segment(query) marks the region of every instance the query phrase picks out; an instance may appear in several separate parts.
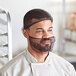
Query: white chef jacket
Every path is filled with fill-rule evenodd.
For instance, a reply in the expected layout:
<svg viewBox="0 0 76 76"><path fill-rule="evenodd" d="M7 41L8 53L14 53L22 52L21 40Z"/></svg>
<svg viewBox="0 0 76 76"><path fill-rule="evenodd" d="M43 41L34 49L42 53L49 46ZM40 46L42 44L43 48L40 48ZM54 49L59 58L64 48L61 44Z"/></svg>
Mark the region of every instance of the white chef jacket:
<svg viewBox="0 0 76 76"><path fill-rule="evenodd" d="M0 76L75 76L75 71L73 66L67 61L62 58L51 52L49 54L45 61L46 62L40 63L38 63L36 59L37 58L35 58L30 54L28 50L24 51L23 52L19 54L5 65L4 66L0 71Z"/></svg>

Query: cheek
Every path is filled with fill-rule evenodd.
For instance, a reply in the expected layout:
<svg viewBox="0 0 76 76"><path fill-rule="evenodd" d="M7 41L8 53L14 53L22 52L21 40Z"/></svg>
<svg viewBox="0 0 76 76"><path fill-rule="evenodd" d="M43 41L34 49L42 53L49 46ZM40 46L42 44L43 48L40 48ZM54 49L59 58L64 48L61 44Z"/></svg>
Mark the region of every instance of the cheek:
<svg viewBox="0 0 76 76"><path fill-rule="evenodd" d="M37 38L42 38L42 34L38 34L38 33L33 32L29 35L32 37ZM37 39L37 41L38 41L38 40Z"/></svg>
<svg viewBox="0 0 76 76"><path fill-rule="evenodd" d="M53 31L50 35L54 36Z"/></svg>
<svg viewBox="0 0 76 76"><path fill-rule="evenodd" d="M52 36L54 36L54 35L53 31L49 33L50 38Z"/></svg>
<svg viewBox="0 0 76 76"><path fill-rule="evenodd" d="M30 30L29 36L30 35L31 37L38 38L42 38L42 34L40 34L33 30Z"/></svg>
<svg viewBox="0 0 76 76"><path fill-rule="evenodd" d="M40 43L40 39L37 39L32 41L35 41L33 42Z"/></svg>
<svg viewBox="0 0 76 76"><path fill-rule="evenodd" d="M31 38L32 42L39 44L40 44L41 39L32 39Z"/></svg>

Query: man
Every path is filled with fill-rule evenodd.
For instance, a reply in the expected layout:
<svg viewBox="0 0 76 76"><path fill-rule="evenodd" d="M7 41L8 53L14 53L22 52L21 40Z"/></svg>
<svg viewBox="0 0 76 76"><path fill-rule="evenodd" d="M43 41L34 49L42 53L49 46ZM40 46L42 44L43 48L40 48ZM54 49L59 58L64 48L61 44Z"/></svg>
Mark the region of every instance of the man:
<svg viewBox="0 0 76 76"><path fill-rule="evenodd" d="M33 9L31 10L25 14L23 24L24 22L23 33L25 38L26 36L28 43L28 48L24 51L18 55L14 58L8 63L0 70L0 76L75 76L75 71L72 65L68 62L62 58L56 55L51 52L53 47L54 41L55 43L55 38L53 32L53 24L52 26L53 19L49 13L43 10L39 9Z"/></svg>

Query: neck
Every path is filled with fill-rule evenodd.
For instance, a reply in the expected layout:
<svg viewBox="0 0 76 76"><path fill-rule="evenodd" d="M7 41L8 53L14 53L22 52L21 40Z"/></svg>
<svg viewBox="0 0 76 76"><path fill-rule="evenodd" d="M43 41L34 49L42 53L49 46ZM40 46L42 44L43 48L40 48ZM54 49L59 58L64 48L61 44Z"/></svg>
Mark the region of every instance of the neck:
<svg viewBox="0 0 76 76"><path fill-rule="evenodd" d="M49 53L50 52L36 52L38 51L34 50L33 49L28 47L28 51L32 54L31 55L35 57L39 63L41 63L45 61Z"/></svg>

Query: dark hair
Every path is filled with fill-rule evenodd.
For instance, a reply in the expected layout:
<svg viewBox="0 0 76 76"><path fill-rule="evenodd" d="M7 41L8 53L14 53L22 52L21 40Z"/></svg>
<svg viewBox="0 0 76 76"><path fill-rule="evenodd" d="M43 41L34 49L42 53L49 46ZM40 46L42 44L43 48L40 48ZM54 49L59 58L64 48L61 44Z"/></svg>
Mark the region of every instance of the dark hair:
<svg viewBox="0 0 76 76"><path fill-rule="evenodd" d="M51 20L52 23L53 21L53 19L51 15L47 12L41 9L33 9L29 11L24 15L23 24L24 25L23 28L25 29L29 28L29 27L38 22L45 20Z"/></svg>

